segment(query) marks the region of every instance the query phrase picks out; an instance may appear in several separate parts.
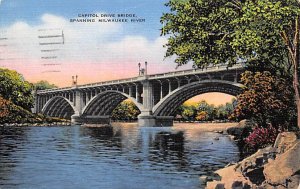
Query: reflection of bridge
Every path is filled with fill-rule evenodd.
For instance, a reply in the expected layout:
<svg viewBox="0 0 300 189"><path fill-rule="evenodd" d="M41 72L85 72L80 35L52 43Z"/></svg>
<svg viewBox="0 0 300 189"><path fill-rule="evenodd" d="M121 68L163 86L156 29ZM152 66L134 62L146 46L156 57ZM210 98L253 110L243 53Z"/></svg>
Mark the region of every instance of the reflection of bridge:
<svg viewBox="0 0 300 189"><path fill-rule="evenodd" d="M123 100L128 98L134 102L141 112L139 116L139 123L142 125L154 126L155 125L172 125L173 120L172 116L176 110L183 102L192 97L207 92L220 92L236 96L240 91L242 85L238 83L240 75L243 71L243 67L239 64L227 68L227 65L219 65L203 69L195 69L151 75L144 75L137 77L96 83L83 85L74 85L73 87L61 88L37 91L35 102L35 112L44 114L55 117L70 118L74 122L101 123L109 123L111 113Z"/></svg>

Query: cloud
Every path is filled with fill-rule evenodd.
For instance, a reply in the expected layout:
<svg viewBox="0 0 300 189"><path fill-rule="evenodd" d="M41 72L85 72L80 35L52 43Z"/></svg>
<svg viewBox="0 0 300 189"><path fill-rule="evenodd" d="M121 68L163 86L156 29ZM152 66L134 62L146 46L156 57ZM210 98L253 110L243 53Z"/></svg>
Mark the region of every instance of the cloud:
<svg viewBox="0 0 300 189"><path fill-rule="evenodd" d="M45 14L41 16L40 25L29 25L28 23L20 21L0 30L6 31L7 43L7 48L1 50L5 51L5 58L11 68L16 68L28 78L35 80L43 79L44 76L51 81L51 76L57 85L66 85L56 82L63 82L74 73L85 75L84 83L110 79L117 79L121 77L128 77L135 76L138 62L148 61L149 65L149 73L163 72L172 70L175 66L172 59L168 59L164 62L164 56L165 50L162 45L166 43L166 38L160 37L153 40L148 40L145 36L131 35L124 36L122 32L126 29L124 24L120 23L71 23L66 18L51 14ZM54 35L61 35L63 31L64 39L60 38L42 38L37 36ZM56 45L41 45L41 43L54 43L64 41L64 44ZM54 59L42 59L46 56L58 56ZM64 72L63 74L47 72L52 70ZM49 49L58 49L57 51L49 52L41 52ZM57 64L59 66L43 66L43 65Z"/></svg>

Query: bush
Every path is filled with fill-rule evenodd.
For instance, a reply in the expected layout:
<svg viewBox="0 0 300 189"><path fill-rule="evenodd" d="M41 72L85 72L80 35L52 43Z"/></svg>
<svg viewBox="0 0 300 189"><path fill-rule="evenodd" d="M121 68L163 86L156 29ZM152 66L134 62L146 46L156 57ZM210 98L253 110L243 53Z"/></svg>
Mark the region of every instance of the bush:
<svg viewBox="0 0 300 189"><path fill-rule="evenodd" d="M251 150L254 150L255 151L261 148L263 148L269 145L274 143L279 132L279 131L270 125L266 128L260 127L255 127L252 131L246 139L245 137L245 143L248 148L251 148L247 150L253 151Z"/></svg>
<svg viewBox="0 0 300 189"><path fill-rule="evenodd" d="M49 123L56 122L60 122L67 121L64 119L47 117L47 116L40 114L34 114L27 110L23 108L12 103L11 101L7 100L0 96L0 124L11 123L42 123L46 122Z"/></svg>

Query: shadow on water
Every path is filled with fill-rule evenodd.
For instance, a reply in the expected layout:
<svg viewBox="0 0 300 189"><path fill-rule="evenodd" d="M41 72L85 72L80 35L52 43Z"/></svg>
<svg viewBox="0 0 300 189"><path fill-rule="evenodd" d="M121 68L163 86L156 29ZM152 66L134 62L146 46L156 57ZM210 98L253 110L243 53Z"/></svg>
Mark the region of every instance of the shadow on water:
<svg viewBox="0 0 300 189"><path fill-rule="evenodd" d="M13 173L14 169L17 165L19 161L18 162L18 158L14 158L16 152L21 151L24 149L24 145L26 144L27 140L27 129L15 127L0 127L0 180L8 180L11 176ZM13 186L16 185L12 183L9 185ZM0 189L1 187L1 182L0 184Z"/></svg>
<svg viewBox="0 0 300 189"><path fill-rule="evenodd" d="M165 166L170 168L171 169L175 169L178 171L182 171L187 170L188 163L186 158L185 149L184 147L185 143L184 133L183 131L175 132L169 132L163 131L155 134L154 140L150 143L149 148L149 160L153 162L154 162L154 164Z"/></svg>
<svg viewBox="0 0 300 189"><path fill-rule="evenodd" d="M163 151L167 151L169 150L179 152L183 152L184 148L184 135L183 131L180 131L176 133L166 132L160 132L155 135L154 146L159 149Z"/></svg>
<svg viewBox="0 0 300 189"><path fill-rule="evenodd" d="M100 127L92 126L82 126L81 129L83 136L90 136L96 139L108 139L114 137L114 133L113 128L112 126L98 126Z"/></svg>
<svg viewBox="0 0 300 189"><path fill-rule="evenodd" d="M96 157L100 157L102 156L109 157L113 159L116 158L113 156L119 156L122 150L122 134L121 130L117 130L116 132L112 126L98 126L100 127L93 126L91 127L87 126L83 126L81 127L80 128L80 142L84 149L83 150L88 152L92 155Z"/></svg>

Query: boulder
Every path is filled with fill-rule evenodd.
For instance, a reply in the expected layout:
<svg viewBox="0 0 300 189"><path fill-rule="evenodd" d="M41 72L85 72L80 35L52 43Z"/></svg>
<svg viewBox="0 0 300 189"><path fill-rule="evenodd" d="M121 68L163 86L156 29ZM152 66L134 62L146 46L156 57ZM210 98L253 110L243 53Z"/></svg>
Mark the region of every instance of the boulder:
<svg viewBox="0 0 300 189"><path fill-rule="evenodd" d="M231 189L246 189L250 188L265 189L300 189L300 139L297 139L296 133L288 132L279 134L274 145L259 150L254 154L235 164L219 170L215 172L221 177L220 181L207 182L207 188L210 189L222 188Z"/></svg>
<svg viewBox="0 0 300 189"><path fill-rule="evenodd" d="M206 189L225 189L224 183L223 183L219 181L211 181L213 182L208 182L207 185Z"/></svg>
<svg viewBox="0 0 300 189"><path fill-rule="evenodd" d="M300 172L300 140L296 140L298 141L286 151L282 154L278 155L274 161L272 161L264 166L264 170L263 171L266 181L269 185L275 186L282 185L280 186L285 186L287 188L291 188L289 183L293 183L291 179L293 176L295 180L296 179L299 178ZM297 186L297 181L295 181L294 185L296 184ZM299 185L299 181L298 179L298 183Z"/></svg>
<svg viewBox="0 0 300 189"><path fill-rule="evenodd" d="M243 188L241 189L247 188L251 188L251 186L252 186L250 181L242 175L242 173L236 171L235 169L236 165L232 165L232 166L227 167L219 170L214 173L216 173L221 177L221 181L216 181L208 182L207 185L207 189L214 189L219 187L219 189L222 185L227 189L234 189Z"/></svg>
<svg viewBox="0 0 300 189"><path fill-rule="evenodd" d="M256 153L246 158L237 164L235 168L238 171L243 174L247 173L250 170L252 170L260 168L271 159L275 159L276 153L276 149L272 147L267 147L257 151Z"/></svg>
<svg viewBox="0 0 300 189"><path fill-rule="evenodd" d="M274 144L274 148L278 149L275 151L278 153L283 153L288 150L291 146L293 146L297 139L296 133L292 132L282 132L284 133L280 133L277 137Z"/></svg>

